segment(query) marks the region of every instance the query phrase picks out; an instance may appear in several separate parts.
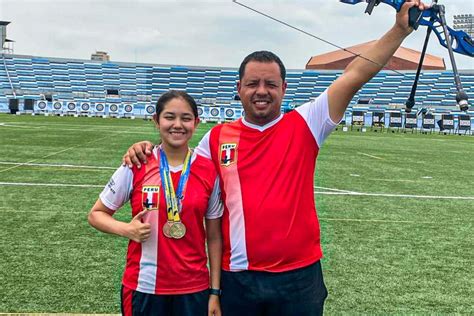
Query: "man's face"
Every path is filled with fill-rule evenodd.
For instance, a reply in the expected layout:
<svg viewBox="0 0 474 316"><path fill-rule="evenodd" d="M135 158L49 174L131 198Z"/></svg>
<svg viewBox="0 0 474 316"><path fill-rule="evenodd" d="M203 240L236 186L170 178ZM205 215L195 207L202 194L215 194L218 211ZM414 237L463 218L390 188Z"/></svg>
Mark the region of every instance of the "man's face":
<svg viewBox="0 0 474 316"><path fill-rule="evenodd" d="M258 125L264 125L270 122L279 116L282 101L287 87L287 83L283 81L280 75L280 70L279 65L275 62L265 62L251 61L246 65L243 78L237 83L237 87L240 98L245 111L245 119L249 122Z"/></svg>

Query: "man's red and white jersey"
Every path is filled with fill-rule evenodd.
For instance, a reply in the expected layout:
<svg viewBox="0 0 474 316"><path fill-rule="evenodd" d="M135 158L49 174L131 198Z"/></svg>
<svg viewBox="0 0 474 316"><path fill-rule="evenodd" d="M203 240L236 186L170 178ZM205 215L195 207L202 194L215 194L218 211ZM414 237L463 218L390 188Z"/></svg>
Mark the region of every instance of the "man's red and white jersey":
<svg viewBox="0 0 474 316"><path fill-rule="evenodd" d="M278 118L264 126L253 125L241 119L231 123L218 125L205 135L195 152L207 157L211 157L219 173L224 204L223 224L223 269L230 271L251 270L278 272L292 270L312 264L322 257L320 242L320 230L314 202L314 175L316 159L321 145L336 125L329 117L327 91L316 99Z"/></svg>
<svg viewBox="0 0 474 316"><path fill-rule="evenodd" d="M121 166L114 174L100 196L101 201L111 210L117 210L130 200L133 217L145 208L150 210L142 220L151 224L151 237L143 243L129 241L127 260L122 282L125 287L141 292L155 294L185 294L201 291L209 287L209 274L207 266L207 257L205 249L205 231L203 223L204 218L213 219L221 217L223 209L220 197L219 183L215 167L209 159L193 154L191 158L190 174L188 180L180 214L180 219L187 229L184 237L180 239L174 239L164 236L162 229L167 220L166 202L163 188L161 184L159 165L159 153L156 147L147 164L140 169ZM174 167L170 166L171 177L176 191L183 166Z"/></svg>

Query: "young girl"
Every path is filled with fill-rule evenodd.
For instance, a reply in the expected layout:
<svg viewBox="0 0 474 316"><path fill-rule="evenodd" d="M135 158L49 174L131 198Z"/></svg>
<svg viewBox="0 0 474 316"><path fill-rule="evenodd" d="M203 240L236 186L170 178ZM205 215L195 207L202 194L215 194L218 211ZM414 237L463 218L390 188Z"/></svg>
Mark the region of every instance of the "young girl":
<svg viewBox="0 0 474 316"><path fill-rule="evenodd" d="M140 168L122 166L114 174L89 213L89 223L98 230L130 239L128 247L127 260L122 282L121 305L122 315L220 315L219 297L220 293L221 249L221 218L223 209L220 197L217 173L211 161L195 154L189 149L188 144L199 122L196 103L186 92L171 90L160 97L156 106L156 113L153 118L161 137L161 145L154 148L147 164ZM133 219L128 223L119 221L113 218L114 212L128 201L131 203ZM205 246L206 234L210 268L210 278L207 264Z"/></svg>

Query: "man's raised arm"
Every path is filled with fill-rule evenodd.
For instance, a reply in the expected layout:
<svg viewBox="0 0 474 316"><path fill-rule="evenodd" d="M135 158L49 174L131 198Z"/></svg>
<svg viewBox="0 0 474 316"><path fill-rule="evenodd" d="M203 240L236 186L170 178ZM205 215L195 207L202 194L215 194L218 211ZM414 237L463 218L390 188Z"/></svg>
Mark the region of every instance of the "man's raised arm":
<svg viewBox="0 0 474 316"><path fill-rule="evenodd" d="M389 60L400 46L403 41L413 30L408 24L408 12L411 7L416 6L423 11L427 6L418 0L407 0L399 11L396 16L396 23L385 35L371 45L362 55L365 59L357 57L348 65L341 76L328 87L329 115L334 122L339 122L343 117L346 109L350 101L360 88L378 73Z"/></svg>

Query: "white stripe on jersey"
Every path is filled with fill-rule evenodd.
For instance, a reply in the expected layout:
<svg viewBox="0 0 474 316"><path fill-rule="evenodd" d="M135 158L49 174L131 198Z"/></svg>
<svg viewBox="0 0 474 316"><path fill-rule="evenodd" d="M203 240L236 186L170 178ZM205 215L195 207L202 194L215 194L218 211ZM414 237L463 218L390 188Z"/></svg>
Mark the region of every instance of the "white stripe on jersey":
<svg viewBox="0 0 474 316"><path fill-rule="evenodd" d="M240 180L236 163L225 168L225 172L223 172L224 184L224 190L226 193L226 200L225 202L229 211L229 228L231 252L230 261L230 271L239 270L244 270L248 269L248 260L246 248L246 239L245 224Z"/></svg>
<svg viewBox="0 0 474 316"><path fill-rule="evenodd" d="M145 223L151 223L151 233L149 239L141 244L141 253L139 274L138 278L137 291L147 293L155 293L157 269L158 264L157 260L158 248L158 234L159 232L158 211L148 211L143 218Z"/></svg>

